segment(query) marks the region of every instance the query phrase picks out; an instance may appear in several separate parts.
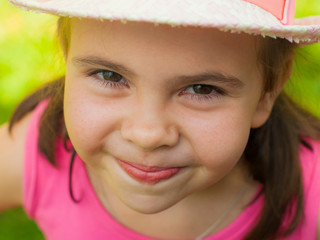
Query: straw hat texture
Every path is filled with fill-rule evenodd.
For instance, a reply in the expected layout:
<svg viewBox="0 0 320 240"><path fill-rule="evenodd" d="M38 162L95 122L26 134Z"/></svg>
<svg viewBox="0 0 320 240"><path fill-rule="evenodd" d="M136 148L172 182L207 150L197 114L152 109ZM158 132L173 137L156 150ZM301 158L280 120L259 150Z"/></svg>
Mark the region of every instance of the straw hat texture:
<svg viewBox="0 0 320 240"><path fill-rule="evenodd" d="M28 10L32 10L62 16L86 18L93 18L103 20L139 21L157 24L169 24L173 26L189 26L210 27L217 28L223 31L240 32L277 38L284 38L292 42L307 44L320 42L320 17L311 17L299 19L294 19L295 7L295 0L9 0L14 6Z"/></svg>

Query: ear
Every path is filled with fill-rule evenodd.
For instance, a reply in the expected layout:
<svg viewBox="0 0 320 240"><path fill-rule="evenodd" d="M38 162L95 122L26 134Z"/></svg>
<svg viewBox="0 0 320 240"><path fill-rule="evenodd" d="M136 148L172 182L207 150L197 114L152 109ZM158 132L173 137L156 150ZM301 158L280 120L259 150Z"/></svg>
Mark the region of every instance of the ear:
<svg viewBox="0 0 320 240"><path fill-rule="evenodd" d="M262 126L268 119L270 115L275 101L277 97L276 95L271 92L266 92L268 93L262 93L264 94L262 98L260 100L254 114L251 125L251 128L258 128Z"/></svg>
<svg viewBox="0 0 320 240"><path fill-rule="evenodd" d="M255 111L251 125L251 128L258 128L262 126L268 119L269 118L276 100L283 89L285 84L290 78L292 74L292 68L294 59L294 55L292 54L287 62L283 71L274 87L271 91L265 92L262 93L262 96Z"/></svg>

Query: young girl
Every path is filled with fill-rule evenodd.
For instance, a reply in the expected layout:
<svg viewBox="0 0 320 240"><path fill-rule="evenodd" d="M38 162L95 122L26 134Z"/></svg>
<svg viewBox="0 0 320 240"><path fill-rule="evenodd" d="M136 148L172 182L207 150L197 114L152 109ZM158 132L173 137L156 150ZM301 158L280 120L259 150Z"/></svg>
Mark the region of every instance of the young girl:
<svg viewBox="0 0 320 240"><path fill-rule="evenodd" d="M1 127L0 144L0 208L4 209L22 204L29 216L35 220L47 239L211 239L291 239L319 239L320 165L320 120L298 106L282 91L284 84L290 79L295 47L320 41L320 21L313 17L293 23L295 1L245 0L158 1L92 0L10 0L16 6L60 15L58 30L66 62L66 76L50 83L24 100L15 111L9 124Z"/></svg>

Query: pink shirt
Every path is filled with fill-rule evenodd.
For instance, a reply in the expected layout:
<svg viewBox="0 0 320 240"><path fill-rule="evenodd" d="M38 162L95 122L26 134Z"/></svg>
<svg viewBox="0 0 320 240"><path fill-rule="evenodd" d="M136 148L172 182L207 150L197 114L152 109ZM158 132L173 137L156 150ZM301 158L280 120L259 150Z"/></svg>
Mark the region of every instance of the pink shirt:
<svg viewBox="0 0 320 240"><path fill-rule="evenodd" d="M89 180L84 164L80 158L76 155L73 171L73 191L76 199L80 199L80 203L74 203L70 198L68 186L69 166L71 154L64 149L61 139L58 142L56 149L57 163L57 167L53 167L39 152L37 145L39 121L40 117L46 106L46 103L41 103L35 110L27 133L26 144L24 174L23 182L24 186L24 207L29 217L35 220L45 236L49 240L73 239L82 240L93 239L97 240L101 239L122 240L149 240L154 239L149 237L141 235L125 227L116 221L104 208L97 197ZM320 198L320 142L312 142L313 152L301 146L300 157L303 174L305 201L305 217L293 234L289 237L285 238L287 240L312 240L316 239L316 230L318 213ZM263 201L262 195L254 203L250 205L240 214L236 220L223 230L204 239L208 240L238 240L243 238L249 231L252 227L262 207Z"/></svg>

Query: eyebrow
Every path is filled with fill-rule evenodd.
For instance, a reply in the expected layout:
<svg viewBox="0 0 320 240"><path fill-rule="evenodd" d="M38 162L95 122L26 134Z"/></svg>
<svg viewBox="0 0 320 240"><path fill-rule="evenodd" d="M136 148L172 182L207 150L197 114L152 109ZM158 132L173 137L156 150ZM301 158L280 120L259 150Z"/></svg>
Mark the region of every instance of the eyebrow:
<svg viewBox="0 0 320 240"><path fill-rule="evenodd" d="M208 71L199 74L191 75L184 75L170 78L170 85L173 86L187 84L193 84L202 83L206 81L222 84L225 84L230 87L239 89L244 87L245 83L238 78L234 76L225 74L220 72L212 71ZM124 75L131 76L135 77L137 75L133 71L126 67L120 64L113 62L109 60L94 56L88 56L86 57L74 57L72 60L73 63L77 65L90 65L103 67L111 71L114 71Z"/></svg>
<svg viewBox="0 0 320 240"><path fill-rule="evenodd" d="M135 76L134 72L122 65L99 57L93 56L90 56L86 57L74 57L72 60L72 62L76 65L84 65L82 66L89 65L98 66L103 67L111 71L119 72L119 73L128 75L133 76Z"/></svg>
<svg viewBox="0 0 320 240"><path fill-rule="evenodd" d="M245 83L236 77L230 75L226 75L220 72L206 72L200 74L188 76L180 76L172 80L172 85L177 85L189 82L193 84L206 84L203 82L209 81L209 83L207 84L213 83L224 84L230 87L240 89L244 87Z"/></svg>

